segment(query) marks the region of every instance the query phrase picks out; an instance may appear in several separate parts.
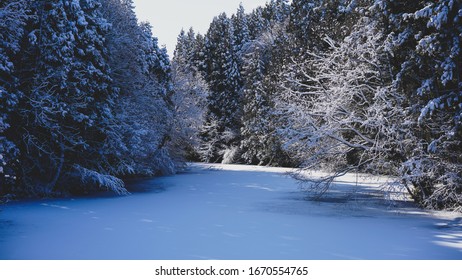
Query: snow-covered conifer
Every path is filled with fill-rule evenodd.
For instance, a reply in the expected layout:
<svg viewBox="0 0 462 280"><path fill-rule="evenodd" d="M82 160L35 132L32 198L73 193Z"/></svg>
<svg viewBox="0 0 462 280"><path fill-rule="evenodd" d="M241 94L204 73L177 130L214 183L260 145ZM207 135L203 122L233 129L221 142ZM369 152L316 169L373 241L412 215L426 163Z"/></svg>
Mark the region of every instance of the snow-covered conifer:
<svg viewBox="0 0 462 280"><path fill-rule="evenodd" d="M207 161L216 161L221 158L226 147L237 146L239 141L239 137L241 110L241 91L242 83L239 68L239 61L235 46L234 29L230 19L223 13L214 19L205 37L205 79L209 85L210 93L207 100L208 104L208 110L206 114L206 127L217 121L217 133L223 137L215 143L222 146L221 148L215 147L216 153ZM208 136L204 135L204 139L209 138Z"/></svg>
<svg viewBox="0 0 462 280"><path fill-rule="evenodd" d="M20 44L24 33L24 29L27 19L26 11L27 9L26 2L22 0L9 0L0 2L0 194L9 191L16 182L15 178L17 175L17 164L15 164L19 152L8 133L8 130L14 130L15 128L11 121L11 115L18 110L18 105L21 94L17 88L17 79L15 75L15 56L20 52L21 48Z"/></svg>
<svg viewBox="0 0 462 280"><path fill-rule="evenodd" d="M26 97L19 113L21 128L17 135L18 145L23 152L20 159L22 173L21 179L24 192L34 195L48 195L55 192L66 191L64 186L81 188L82 184L78 178L72 178L78 166L103 174L109 172L105 160L104 144L107 138L107 119L112 118L111 109L112 99L115 95L109 74L105 41L105 35L109 27L99 12L100 5L98 1L88 0L56 1L36 1L30 5L32 20L28 25L28 39L30 43L21 58L20 88ZM73 184L57 184L65 181L73 181ZM88 186L89 188L106 186Z"/></svg>
<svg viewBox="0 0 462 280"><path fill-rule="evenodd" d="M180 152L181 157L193 160L199 160L198 152L200 148L200 141L199 136L200 130L205 120L206 102L208 94L208 86L201 74L195 61L197 47L196 42L196 36L192 27L187 34L182 30L179 35L172 63L172 70L173 90L172 101L174 105L174 116L173 142L176 148L174 150Z"/></svg>
<svg viewBox="0 0 462 280"><path fill-rule="evenodd" d="M175 165L168 155L168 148L169 136L172 125L172 109L170 103L171 80L170 63L165 49L159 47L156 39L151 32L151 26L147 23L138 23L132 0L103 0L104 15L112 26L107 38L110 57L110 63L114 85L120 89L120 93L116 103L115 114L113 121L116 128L116 133L111 139L110 146L117 151L114 161L116 168L116 174L127 175L151 175L174 172Z"/></svg>
<svg viewBox="0 0 462 280"><path fill-rule="evenodd" d="M265 31L248 45L243 59L244 63L243 67L242 76L244 80L243 97L242 137L241 144L243 162L262 165L277 165L279 166L288 165L290 161L285 153L281 148L280 136L277 133L278 122L275 113L275 102L280 90L280 86L283 70L282 70L285 54L282 46L285 42L281 39L285 34L284 26L281 22L276 24L266 31Z"/></svg>
<svg viewBox="0 0 462 280"><path fill-rule="evenodd" d="M375 2L370 10L377 15L381 15L384 22L389 26L387 46L391 58L390 69L393 75L393 85L406 96L406 101L409 105L410 120L412 124L409 128L415 137L416 148L407 156L402 169L403 182L415 189L414 197L423 205L430 208L445 208L460 209L462 204L461 190L462 174L462 152L461 148L462 138L461 122L462 106L462 71L461 36L462 30L461 17L462 3L458 1L435 1L419 2L411 6L398 2L384 0Z"/></svg>
<svg viewBox="0 0 462 280"><path fill-rule="evenodd" d="M245 14L245 10L242 4L243 3L241 3L236 13L237 14L232 15L231 19L233 27L234 33L234 41L235 51L240 57L239 51L240 53L245 44L249 42L250 40L250 33L247 19L247 15Z"/></svg>

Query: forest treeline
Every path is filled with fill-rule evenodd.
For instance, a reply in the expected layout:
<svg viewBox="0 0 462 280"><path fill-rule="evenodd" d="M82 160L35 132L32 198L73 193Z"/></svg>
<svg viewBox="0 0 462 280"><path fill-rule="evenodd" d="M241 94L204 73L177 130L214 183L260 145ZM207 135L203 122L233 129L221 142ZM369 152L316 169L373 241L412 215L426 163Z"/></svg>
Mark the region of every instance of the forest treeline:
<svg viewBox="0 0 462 280"><path fill-rule="evenodd" d="M196 34L193 29L181 32L171 62L164 48L159 47L149 24L137 22L132 0L55 0L49 1L3 0L0 5L0 193L5 194L44 196L86 192L101 188L126 193L122 179L131 176L149 176L174 173L185 160L299 167L309 170L323 169L331 174L311 184L320 193L325 192L334 178L348 172L392 175L421 206L433 209L462 210L462 97L461 64L462 4L458 1L402 1L378 0L270 0L266 5L248 12L241 5L233 15L219 14L205 34Z"/></svg>
<svg viewBox="0 0 462 280"><path fill-rule="evenodd" d="M415 201L427 208L461 210L462 200L462 86L461 75L462 2L449 0L436 1L340 0L273 0L247 14L242 6L232 15L221 14L215 18L206 34L196 34L192 29L179 35L172 66L173 79L178 108L190 131L183 146L189 146L190 158L209 162L238 163L281 166L294 166L309 170L329 171L329 175L310 183L311 189L320 194L328 190L333 179L348 172L392 175L397 186L405 187Z"/></svg>

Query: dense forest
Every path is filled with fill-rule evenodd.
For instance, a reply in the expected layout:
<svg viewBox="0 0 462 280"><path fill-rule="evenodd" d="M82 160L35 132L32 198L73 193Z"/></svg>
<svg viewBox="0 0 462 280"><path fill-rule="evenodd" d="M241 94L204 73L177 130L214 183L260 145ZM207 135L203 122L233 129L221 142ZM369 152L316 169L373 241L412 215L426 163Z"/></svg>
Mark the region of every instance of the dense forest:
<svg viewBox="0 0 462 280"><path fill-rule="evenodd" d="M234 15L218 14L205 34L198 34L192 29L180 32L174 56L170 61L165 49L159 47L148 23L138 23L131 0L2 0L0 7L0 189L1 195L49 196L109 189L121 194L127 193L122 179L135 176L150 176L174 173L187 161L195 161L299 167L304 170L327 170L330 175L310 183L315 192L325 193L335 178L349 172L389 175L421 206L432 209L462 210L462 53L462 2L450 0L414 1L364 0L271 0L264 6L247 13L241 4Z"/></svg>
<svg viewBox="0 0 462 280"><path fill-rule="evenodd" d="M221 14L214 19L205 35L195 34L193 29L180 33L172 64L175 98L186 102L175 103L180 113L190 117L179 118L187 122L181 127L192 128L186 132L190 158L209 162L238 163L281 166L294 166L309 170L328 170L330 175L310 183L314 191L321 194L327 191L333 179L348 172L392 175L396 180L396 184L405 187L414 200L425 207L435 209L461 209L462 201L462 72L462 54L460 50L462 35L462 3L458 1L422 1L354 0L274 0L247 14L242 6L232 15Z"/></svg>
<svg viewBox="0 0 462 280"><path fill-rule="evenodd" d="M159 48L148 23L138 23L132 1L106 0L35 1L21 0L2 0L0 7L0 72L1 76L0 93L0 152L2 164L0 180L1 193L31 196L50 196L71 193L84 193L103 188L122 194L127 192L121 179L128 176L155 175L175 172L175 161L169 154L169 140L173 116L173 106L169 98L171 90L171 76L170 63L165 49Z"/></svg>

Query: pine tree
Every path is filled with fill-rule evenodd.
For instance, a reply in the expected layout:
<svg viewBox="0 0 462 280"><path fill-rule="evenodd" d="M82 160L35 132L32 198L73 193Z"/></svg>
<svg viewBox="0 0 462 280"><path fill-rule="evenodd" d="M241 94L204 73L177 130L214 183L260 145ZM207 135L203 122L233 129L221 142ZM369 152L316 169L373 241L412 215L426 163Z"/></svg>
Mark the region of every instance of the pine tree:
<svg viewBox="0 0 462 280"><path fill-rule="evenodd" d="M195 60L196 52L200 52L196 48L196 36L193 28L190 28L187 34L183 29L178 36L177 41L176 48L175 48L173 60L176 65L180 67L183 71L196 72L198 71L198 65L196 65Z"/></svg>
<svg viewBox="0 0 462 280"><path fill-rule="evenodd" d="M201 74L203 76L205 75L207 67L206 65L206 61L205 56L206 58L205 43L205 36L199 33L195 36L194 44L192 52L191 63Z"/></svg>
<svg viewBox="0 0 462 280"><path fill-rule="evenodd" d="M177 38L177 43L174 52L173 62L174 61L178 64L187 65L185 64L189 63L188 54L187 54L189 49L188 47L189 43L188 39L184 30L182 29L180 33Z"/></svg>

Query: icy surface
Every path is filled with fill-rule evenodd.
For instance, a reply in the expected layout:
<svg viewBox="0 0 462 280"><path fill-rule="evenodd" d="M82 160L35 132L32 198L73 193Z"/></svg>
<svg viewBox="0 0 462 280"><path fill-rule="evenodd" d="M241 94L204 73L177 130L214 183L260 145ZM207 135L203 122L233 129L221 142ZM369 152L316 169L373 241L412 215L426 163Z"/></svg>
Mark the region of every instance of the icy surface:
<svg viewBox="0 0 462 280"><path fill-rule="evenodd" d="M355 176L347 176L341 179L336 186L333 195L319 201L308 200L296 181L284 173L291 170L278 168L251 167L232 165L202 165L194 164L189 171L179 175L131 182L132 195L121 197L106 195L90 198L81 198L11 203L0 210L0 259L278 259L462 259L462 228L460 215L445 213L436 214L423 211L405 202L392 206L381 197L377 191L378 181L358 181Z"/></svg>

